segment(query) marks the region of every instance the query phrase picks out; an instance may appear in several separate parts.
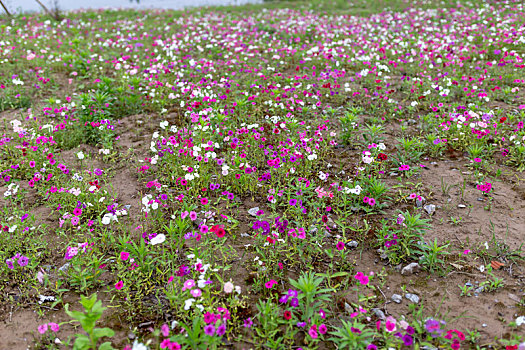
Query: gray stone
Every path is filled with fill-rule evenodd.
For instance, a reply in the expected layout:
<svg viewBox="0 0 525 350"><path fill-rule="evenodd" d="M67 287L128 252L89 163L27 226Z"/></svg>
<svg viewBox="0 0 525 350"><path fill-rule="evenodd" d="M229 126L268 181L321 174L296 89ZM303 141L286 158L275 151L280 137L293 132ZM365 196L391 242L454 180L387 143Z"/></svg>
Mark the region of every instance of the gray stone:
<svg viewBox="0 0 525 350"><path fill-rule="evenodd" d="M435 212L436 208L436 206L432 204L429 204L424 206L424 210L430 215L431 215Z"/></svg>
<svg viewBox="0 0 525 350"><path fill-rule="evenodd" d="M66 263L58 269L61 273L62 272L66 273L68 270L70 266L70 263Z"/></svg>
<svg viewBox="0 0 525 350"><path fill-rule="evenodd" d="M423 197L420 198L422 199L416 198L416 207L421 208L426 201L427 200Z"/></svg>
<svg viewBox="0 0 525 350"><path fill-rule="evenodd" d="M250 209L249 208L248 213L251 215L255 217L257 212L259 211L259 207L255 207Z"/></svg>
<svg viewBox="0 0 525 350"><path fill-rule="evenodd" d="M360 243L354 240L352 241L351 241L346 244L348 246L346 247L354 248L358 247L359 244Z"/></svg>
<svg viewBox="0 0 525 350"><path fill-rule="evenodd" d="M413 303L419 303L420 297L415 294L410 293L406 293L404 297Z"/></svg>
<svg viewBox="0 0 525 350"><path fill-rule="evenodd" d="M377 308L373 308L372 311L380 320L385 320L386 318L386 316L383 311Z"/></svg>
<svg viewBox="0 0 525 350"><path fill-rule="evenodd" d="M349 304L345 302L344 308L345 306L345 310L348 314L352 314L353 313L353 309Z"/></svg>
<svg viewBox="0 0 525 350"><path fill-rule="evenodd" d="M392 301L393 301L398 304L400 304L402 301L402 296L398 294L393 294L391 297Z"/></svg>
<svg viewBox="0 0 525 350"><path fill-rule="evenodd" d="M466 205L462 204L458 204L458 208L466 208Z"/></svg>
<svg viewBox="0 0 525 350"><path fill-rule="evenodd" d="M404 275L410 275L420 271L420 266L418 263L414 262L413 262L404 267L401 271L401 274Z"/></svg>

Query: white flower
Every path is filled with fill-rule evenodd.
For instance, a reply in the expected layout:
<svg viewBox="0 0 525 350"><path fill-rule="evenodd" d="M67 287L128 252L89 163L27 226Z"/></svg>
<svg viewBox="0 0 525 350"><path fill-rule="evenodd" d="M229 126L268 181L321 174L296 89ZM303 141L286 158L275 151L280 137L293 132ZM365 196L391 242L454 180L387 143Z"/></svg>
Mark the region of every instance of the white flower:
<svg viewBox="0 0 525 350"><path fill-rule="evenodd" d="M236 293L241 294L241 287L239 286L235 286L235 292L238 292Z"/></svg>
<svg viewBox="0 0 525 350"><path fill-rule="evenodd" d="M233 292L234 287L233 283L229 282L226 282L224 285L223 289L225 293L229 294Z"/></svg>
<svg viewBox="0 0 525 350"><path fill-rule="evenodd" d="M158 234L158 235L151 239L150 244L155 245L163 243L166 239L166 236L163 234Z"/></svg>
<svg viewBox="0 0 525 350"><path fill-rule="evenodd" d="M190 298L185 301L185 305L184 308L185 310L189 310L189 309L195 300L196 299Z"/></svg>
<svg viewBox="0 0 525 350"><path fill-rule="evenodd" d="M76 154L78 159L81 160L85 158L85 156L81 150L80 152L79 152Z"/></svg>
<svg viewBox="0 0 525 350"><path fill-rule="evenodd" d="M139 343L136 339L133 344L132 350L148 350L148 347L145 345L141 343Z"/></svg>
<svg viewBox="0 0 525 350"><path fill-rule="evenodd" d="M112 214L105 214L103 218L102 219L102 224L107 225L111 222L111 217L110 215Z"/></svg>
<svg viewBox="0 0 525 350"><path fill-rule="evenodd" d="M518 326L522 326L520 325L525 324L525 316L520 316L516 318L516 325Z"/></svg>

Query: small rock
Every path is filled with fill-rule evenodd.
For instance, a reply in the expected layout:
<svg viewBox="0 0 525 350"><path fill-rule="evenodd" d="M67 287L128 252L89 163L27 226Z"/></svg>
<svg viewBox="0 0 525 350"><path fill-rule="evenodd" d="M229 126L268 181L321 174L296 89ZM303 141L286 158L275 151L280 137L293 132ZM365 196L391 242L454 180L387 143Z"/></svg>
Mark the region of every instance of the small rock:
<svg viewBox="0 0 525 350"><path fill-rule="evenodd" d="M422 199L417 198L416 201L416 207L421 208L426 201L427 200L423 197L420 198Z"/></svg>
<svg viewBox="0 0 525 350"><path fill-rule="evenodd" d="M487 324L482 324L482 327L487 327Z"/></svg>
<svg viewBox="0 0 525 350"><path fill-rule="evenodd" d="M404 297L413 303L419 303L420 297L415 294L410 293L406 293Z"/></svg>
<svg viewBox="0 0 525 350"><path fill-rule="evenodd" d="M354 212L356 212L360 210L361 209L357 207L353 207L352 205L351 210Z"/></svg>
<svg viewBox="0 0 525 350"><path fill-rule="evenodd" d="M484 288L484 285L483 285L479 287L474 290L475 293L479 293L483 292Z"/></svg>
<svg viewBox="0 0 525 350"><path fill-rule="evenodd" d="M313 234L317 233L318 229L317 227L312 225L311 227L310 225L309 232L309 233Z"/></svg>
<svg viewBox="0 0 525 350"><path fill-rule="evenodd" d="M402 264L399 264L395 266L394 269L395 270L399 272L400 272L402 268Z"/></svg>
<svg viewBox="0 0 525 350"><path fill-rule="evenodd" d="M478 197L477 200L482 202L486 200L485 199L481 197Z"/></svg>
<svg viewBox="0 0 525 350"><path fill-rule="evenodd" d="M353 309L349 304L345 302L344 308L345 306L345 311L350 314L354 313L353 312Z"/></svg>
<svg viewBox="0 0 525 350"><path fill-rule="evenodd" d="M352 241L351 241L346 244L348 246L346 247L354 248L358 247L359 244L360 243L354 240Z"/></svg>
<svg viewBox="0 0 525 350"><path fill-rule="evenodd" d="M433 165L437 165L438 163L434 161L429 164Z"/></svg>
<svg viewBox="0 0 525 350"><path fill-rule="evenodd" d="M462 204L458 204L458 208L466 208L466 205Z"/></svg>
<svg viewBox="0 0 525 350"><path fill-rule="evenodd" d="M256 215L257 217L256 213L259 211L259 207L255 207L250 209L249 208L248 213L251 215L255 217Z"/></svg>
<svg viewBox="0 0 525 350"><path fill-rule="evenodd" d="M420 271L420 266L418 263L414 262L413 262L404 267L401 271L401 274L404 275L410 275Z"/></svg>
<svg viewBox="0 0 525 350"><path fill-rule="evenodd" d="M400 174L396 172L393 172L389 175L393 177L393 176L397 176Z"/></svg>
<svg viewBox="0 0 525 350"><path fill-rule="evenodd" d="M65 272L63 273L67 272L70 266L70 263L66 263L58 269L61 272Z"/></svg>
<svg viewBox="0 0 525 350"><path fill-rule="evenodd" d="M383 311L377 308L373 308L372 311L380 320L385 320L386 318L386 317Z"/></svg>
<svg viewBox="0 0 525 350"><path fill-rule="evenodd" d="M134 333L133 332L129 332L128 335L128 337L130 340L134 340L136 337Z"/></svg>
<svg viewBox="0 0 525 350"><path fill-rule="evenodd" d="M429 204L424 206L424 210L430 215L431 215L435 212L436 208L436 206L432 204Z"/></svg>
<svg viewBox="0 0 525 350"><path fill-rule="evenodd" d="M397 294L393 294L391 298L395 303L400 304L402 301L402 296Z"/></svg>
<svg viewBox="0 0 525 350"><path fill-rule="evenodd" d="M56 301L56 298L53 296L51 296L39 295L39 304L41 304L45 302L52 302Z"/></svg>

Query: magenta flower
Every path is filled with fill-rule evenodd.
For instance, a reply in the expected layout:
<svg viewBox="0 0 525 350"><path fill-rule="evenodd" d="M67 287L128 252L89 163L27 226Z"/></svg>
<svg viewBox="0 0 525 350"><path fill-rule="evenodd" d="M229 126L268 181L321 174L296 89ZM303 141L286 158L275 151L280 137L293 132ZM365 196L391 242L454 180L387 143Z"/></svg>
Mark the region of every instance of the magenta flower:
<svg viewBox="0 0 525 350"><path fill-rule="evenodd" d="M341 251L342 250L346 247L345 246L343 242L341 241L339 241L336 245L337 250Z"/></svg>
<svg viewBox="0 0 525 350"><path fill-rule="evenodd" d="M48 324L43 324L38 326L38 332L41 334L45 334L47 332L48 328Z"/></svg>

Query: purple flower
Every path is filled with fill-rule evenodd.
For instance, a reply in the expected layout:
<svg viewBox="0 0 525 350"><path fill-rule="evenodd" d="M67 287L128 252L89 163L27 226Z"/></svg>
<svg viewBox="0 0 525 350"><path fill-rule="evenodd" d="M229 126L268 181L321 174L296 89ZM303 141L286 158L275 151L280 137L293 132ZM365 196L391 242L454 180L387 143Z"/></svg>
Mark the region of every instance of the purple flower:
<svg viewBox="0 0 525 350"><path fill-rule="evenodd" d="M289 205L294 206L297 204L297 200L295 199L290 199L289 204Z"/></svg>
<svg viewBox="0 0 525 350"><path fill-rule="evenodd" d="M226 330L226 326L224 323L222 324L221 325L217 327L216 334L219 336L223 336L225 334Z"/></svg>
<svg viewBox="0 0 525 350"><path fill-rule="evenodd" d="M14 267L12 259L8 259L5 261L9 269L13 269Z"/></svg>
<svg viewBox="0 0 525 350"><path fill-rule="evenodd" d="M253 320L252 322L251 318L246 318L248 319L244 320L244 327L247 328L251 328L252 324L253 326Z"/></svg>
<svg viewBox="0 0 525 350"><path fill-rule="evenodd" d="M441 326L440 322L431 318L425 322L425 329L430 333L433 338L440 336L443 331L442 329L441 331Z"/></svg>
<svg viewBox="0 0 525 350"><path fill-rule="evenodd" d="M26 256L22 256L18 259L17 263L18 261L19 266L24 267L28 265L29 261L29 260Z"/></svg>
<svg viewBox="0 0 525 350"><path fill-rule="evenodd" d="M210 324L206 326L205 325L204 330L205 334L209 336L213 336L215 333L215 328L213 324Z"/></svg>
<svg viewBox="0 0 525 350"><path fill-rule="evenodd" d="M412 336L408 335L410 334L405 334L402 338L403 342L405 346L411 346L413 344L413 340Z"/></svg>

